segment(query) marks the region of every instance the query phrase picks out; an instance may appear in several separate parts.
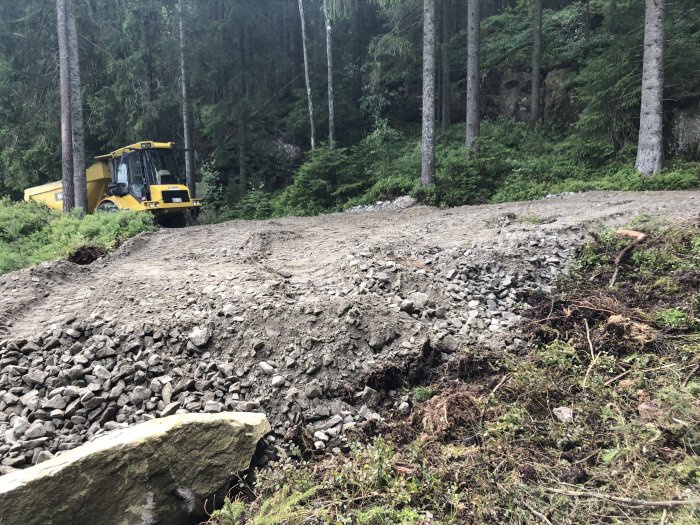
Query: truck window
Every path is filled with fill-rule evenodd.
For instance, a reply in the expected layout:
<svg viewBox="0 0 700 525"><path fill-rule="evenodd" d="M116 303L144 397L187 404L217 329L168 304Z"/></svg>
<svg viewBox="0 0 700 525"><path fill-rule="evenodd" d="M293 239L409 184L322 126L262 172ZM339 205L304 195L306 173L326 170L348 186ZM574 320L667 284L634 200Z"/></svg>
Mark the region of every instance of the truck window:
<svg viewBox="0 0 700 525"><path fill-rule="evenodd" d="M139 200L144 196L144 183L142 167L139 153L135 153L128 156L128 180L131 193Z"/></svg>

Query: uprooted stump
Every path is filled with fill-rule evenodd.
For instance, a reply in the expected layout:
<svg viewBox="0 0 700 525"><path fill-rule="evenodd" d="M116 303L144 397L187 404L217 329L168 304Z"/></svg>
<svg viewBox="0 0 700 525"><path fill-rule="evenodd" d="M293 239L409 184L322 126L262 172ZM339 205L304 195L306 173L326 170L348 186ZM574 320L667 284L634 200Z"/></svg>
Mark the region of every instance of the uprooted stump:
<svg viewBox="0 0 700 525"><path fill-rule="evenodd" d="M97 260L108 255L108 251L104 248L97 246L89 246L81 246L77 248L69 255L68 260L74 264L83 265L87 265L91 264Z"/></svg>
<svg viewBox="0 0 700 525"><path fill-rule="evenodd" d="M31 468L0 477L0 522L4 525L89 525L146 524L165 523L174 525L191 523L193 516L202 512L206 498L225 490L237 474L248 469L258 441L271 429L266 416L260 413L222 413L218 414L183 414L154 420L111 433Z"/></svg>

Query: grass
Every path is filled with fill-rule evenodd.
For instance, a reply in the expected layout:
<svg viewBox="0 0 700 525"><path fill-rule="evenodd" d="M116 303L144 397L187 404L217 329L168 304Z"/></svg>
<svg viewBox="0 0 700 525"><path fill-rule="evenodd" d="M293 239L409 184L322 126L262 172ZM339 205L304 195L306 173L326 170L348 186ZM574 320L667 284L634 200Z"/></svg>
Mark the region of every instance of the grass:
<svg viewBox="0 0 700 525"><path fill-rule="evenodd" d="M102 253L112 250L125 240L145 231L155 231L157 228L149 214L128 212L104 213L83 216L76 214L57 213L45 207L33 203L13 202L6 198L0 198L0 274L35 265L44 261L69 258L82 248L89 247L97 249Z"/></svg>
<svg viewBox="0 0 700 525"><path fill-rule="evenodd" d="M410 525L482 523L570 523L575 524L642 523L694 524L700 522L700 379L700 329L697 323L700 302L698 252L699 224L657 225L648 228L649 240L621 265L615 287L608 286L615 256L627 242L606 231L582 251L578 267L553 296L529 298L533 307L523 327L531 346L520 354L502 353L496 370L463 380L449 377L444 370L435 370L434 383L412 389L415 404L410 418L394 415L389 406L383 411L388 421L378 428L368 425L344 454L318 454L302 450L297 458L287 457L259 475L251 501L238 501L234 508L239 524L319 524ZM556 417L563 407L573 411L573 421L565 422ZM217 513L209 523L220 525L234 522ZM667 282L679 283L677 289L667 289Z"/></svg>

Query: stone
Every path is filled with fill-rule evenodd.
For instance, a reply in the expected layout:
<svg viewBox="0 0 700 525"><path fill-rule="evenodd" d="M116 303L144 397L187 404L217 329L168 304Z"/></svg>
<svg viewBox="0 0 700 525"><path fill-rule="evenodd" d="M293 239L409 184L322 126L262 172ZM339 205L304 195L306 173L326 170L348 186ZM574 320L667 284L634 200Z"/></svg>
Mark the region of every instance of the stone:
<svg viewBox="0 0 700 525"><path fill-rule="evenodd" d="M413 312L414 308L414 304L411 300L407 299L404 299L400 304L399 306L400 310L409 313Z"/></svg>
<svg viewBox="0 0 700 525"><path fill-rule="evenodd" d="M180 403L178 402L173 402L166 405L161 414L161 417L164 417L174 415L180 407Z"/></svg>
<svg viewBox="0 0 700 525"><path fill-rule="evenodd" d="M207 413L219 413L223 411L224 409L222 403L216 401L210 400L205 402L204 408L204 412Z"/></svg>
<svg viewBox="0 0 700 525"><path fill-rule="evenodd" d="M274 375L271 381L271 386L277 388L283 387L285 383L285 379L284 377L280 375L276 375L275 377Z"/></svg>
<svg viewBox="0 0 700 525"><path fill-rule="evenodd" d="M35 421L26 431L24 434L24 439L27 440L35 439L45 437L48 433L46 428L44 424L39 421Z"/></svg>
<svg viewBox="0 0 700 525"><path fill-rule="evenodd" d="M263 361L259 363L259 366L263 373L267 375L273 375L274 371L274 367L273 367L268 363Z"/></svg>
<svg viewBox="0 0 700 525"><path fill-rule="evenodd" d="M147 388L142 386L137 386L130 395L130 399L132 404L139 406L149 399L151 395L151 391Z"/></svg>
<svg viewBox="0 0 700 525"><path fill-rule="evenodd" d="M417 310L421 310L425 309L429 302L429 298L427 294L422 292L415 292L410 295L410 299Z"/></svg>
<svg viewBox="0 0 700 525"><path fill-rule="evenodd" d="M558 420L564 423L573 423L574 419L573 411L570 407L557 407L553 409L553 413Z"/></svg>
<svg viewBox="0 0 700 525"><path fill-rule="evenodd" d="M38 369L30 369L23 379L27 385L32 386L39 386L43 385L48 375L45 372Z"/></svg>
<svg viewBox="0 0 700 525"><path fill-rule="evenodd" d="M376 351L380 350L389 343L394 340L396 336L395 332L391 330L387 329L379 329L372 332L369 338L368 343L371 348Z"/></svg>
<svg viewBox="0 0 700 525"><path fill-rule="evenodd" d="M202 347L206 345L209 341L211 337L211 332L206 328L200 327L196 327L191 330L188 336L190 342L197 347Z"/></svg>
<svg viewBox="0 0 700 525"><path fill-rule="evenodd" d="M167 523L173 525L185 525L194 521L207 500L223 498L230 482L236 475L248 469L258 441L271 430L265 414L223 413L219 414L184 414L153 420L124 429L117 430L25 470L11 472L0 478L0 506L3 524L14 525L46 524L115 525ZM20 455L16 465L24 463L25 457Z"/></svg>

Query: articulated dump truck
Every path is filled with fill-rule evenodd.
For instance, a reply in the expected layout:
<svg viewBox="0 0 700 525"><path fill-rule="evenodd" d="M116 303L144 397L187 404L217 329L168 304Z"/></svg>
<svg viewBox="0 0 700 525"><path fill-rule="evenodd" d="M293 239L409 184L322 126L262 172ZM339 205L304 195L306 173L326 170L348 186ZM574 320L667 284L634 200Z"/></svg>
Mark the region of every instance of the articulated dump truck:
<svg viewBox="0 0 700 525"><path fill-rule="evenodd" d="M88 200L88 212L125 210L150 212L161 222L168 224L185 224L187 213L201 208L202 201L191 197L189 190L180 177L174 151L174 143L140 142L117 150L109 154L96 157L96 162L86 171ZM42 203L53 209L62 210L63 204L62 184L60 181L28 189L24 193L24 200Z"/></svg>

